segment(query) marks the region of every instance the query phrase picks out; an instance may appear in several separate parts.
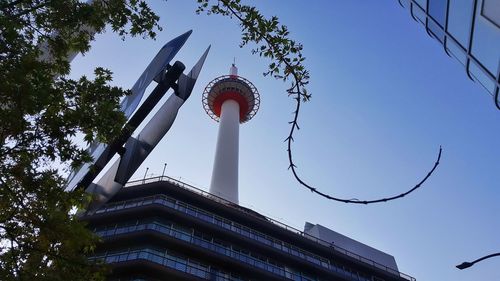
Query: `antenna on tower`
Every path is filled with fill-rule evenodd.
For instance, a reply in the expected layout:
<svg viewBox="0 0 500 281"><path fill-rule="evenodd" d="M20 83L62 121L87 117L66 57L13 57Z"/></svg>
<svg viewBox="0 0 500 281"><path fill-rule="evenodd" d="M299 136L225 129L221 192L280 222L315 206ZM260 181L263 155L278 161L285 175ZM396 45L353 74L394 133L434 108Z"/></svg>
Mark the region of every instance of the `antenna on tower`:
<svg viewBox="0 0 500 281"><path fill-rule="evenodd" d="M230 76L235 77L239 76L238 75L238 69L235 64L235 56L233 59L233 63L231 67L230 68Z"/></svg>

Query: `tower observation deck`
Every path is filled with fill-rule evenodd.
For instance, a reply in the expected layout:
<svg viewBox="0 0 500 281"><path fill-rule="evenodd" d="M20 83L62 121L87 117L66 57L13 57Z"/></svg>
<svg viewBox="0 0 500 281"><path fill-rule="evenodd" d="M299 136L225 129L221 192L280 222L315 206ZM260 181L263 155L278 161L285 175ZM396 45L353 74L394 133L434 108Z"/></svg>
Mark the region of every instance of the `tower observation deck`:
<svg viewBox="0 0 500 281"><path fill-rule="evenodd" d="M210 117L219 123L219 128L213 169L210 189L210 193L223 198L238 205L238 161L239 139L239 124L246 122L252 119L258 111L260 104L260 96L255 86L248 80L238 75L236 66L233 64L230 69L230 74L218 77L211 81L206 87L202 96L202 102L205 110Z"/></svg>

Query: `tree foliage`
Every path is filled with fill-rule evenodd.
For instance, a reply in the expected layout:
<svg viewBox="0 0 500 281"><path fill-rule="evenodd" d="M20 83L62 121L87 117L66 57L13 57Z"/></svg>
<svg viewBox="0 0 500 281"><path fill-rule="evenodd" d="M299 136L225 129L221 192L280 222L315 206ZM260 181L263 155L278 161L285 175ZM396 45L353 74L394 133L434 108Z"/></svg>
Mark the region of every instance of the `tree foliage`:
<svg viewBox="0 0 500 281"><path fill-rule="evenodd" d="M60 171L72 165L76 166L89 159L89 155L75 143L74 136L81 133L88 142L96 139L105 142L118 132L124 124L125 119L119 108L119 98L127 94L128 90L108 85L112 78L111 71L96 67L93 78L69 79L70 65L67 56L88 51L95 34L104 32L107 27L124 38L128 36L142 36L146 38L154 38L159 28L158 17L143 0L97 0L86 2L75 0L2 0L0 4L0 238L0 280L97 280L102 278L102 270L88 264L84 254L93 251L96 239L75 216L75 208L84 206L89 198L82 191L64 192L64 179Z"/></svg>
<svg viewBox="0 0 500 281"><path fill-rule="evenodd" d="M113 74L108 69L96 68L92 78L69 79L70 65L67 58L73 54L87 52L95 34L103 32L107 27L124 39L128 36L154 37L159 29L158 17L143 0L97 0L86 2L75 0L2 0L0 4L0 238L0 280L103 280L103 269L88 263L85 256L95 248L96 238L75 216L75 209L86 205L90 199L83 191L63 192L65 180L59 171L90 160L88 154L74 142L74 136L81 133L87 142L95 141L108 142L122 127L125 120L119 109L119 99L129 92L121 88L109 86ZM204 12L232 17L239 21L242 33L241 45L254 44L253 53L271 59L265 74L292 83L287 92L297 103L287 142L291 170L300 183L314 192L322 194L313 187L309 186L298 177L292 158L291 146L294 132L299 129L298 119L301 102L312 98L305 88L309 82L309 73L304 65L303 45L289 38L289 31L276 17L266 18L254 7L244 5L238 0L197 0L199 4L198 13Z"/></svg>

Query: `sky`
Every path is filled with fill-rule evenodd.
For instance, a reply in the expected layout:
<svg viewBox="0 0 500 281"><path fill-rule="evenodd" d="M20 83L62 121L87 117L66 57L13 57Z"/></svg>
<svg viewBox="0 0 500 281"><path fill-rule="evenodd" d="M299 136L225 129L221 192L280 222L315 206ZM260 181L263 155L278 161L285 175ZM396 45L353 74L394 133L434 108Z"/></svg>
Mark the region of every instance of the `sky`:
<svg viewBox="0 0 500 281"><path fill-rule="evenodd" d="M401 271L420 280L500 280L500 259L490 259L461 272L453 266L500 250L500 203L500 112L494 108L492 99L480 85L468 79L462 66L444 53L442 46L425 32L395 0L251 1L267 16L275 15L290 29L290 36L304 45L305 64L311 75L308 92L312 93L312 100L303 106L299 119L300 131L295 135L294 156L301 177L325 193L347 198L372 199L401 193L412 187L431 170L441 144L443 155L437 170L421 189L402 199L386 203L367 205L353 205L329 201L309 192L296 182L289 171L285 140L295 103L284 92L290 84L261 75L267 68L268 60L251 54L249 47L239 48L240 31L236 21L219 16L195 15L196 1L177 0L161 1L151 0L150 5L159 16L163 29L155 41L136 38L122 40L111 32L97 36L90 52L72 62L72 76L91 75L96 66L110 68L114 74L114 85L130 88L163 44L190 29L194 31L175 59L183 62L189 71L208 45L212 47L191 97L182 107L172 128L138 170L134 178L142 178L148 167L148 177L161 175L165 162L167 175L208 191L213 163L218 124L204 112L201 101L202 92L210 80L227 73L234 57L240 74L256 86L261 96L261 107L254 118L240 127L239 187L241 204L301 230L305 221L322 225L394 256Z"/></svg>

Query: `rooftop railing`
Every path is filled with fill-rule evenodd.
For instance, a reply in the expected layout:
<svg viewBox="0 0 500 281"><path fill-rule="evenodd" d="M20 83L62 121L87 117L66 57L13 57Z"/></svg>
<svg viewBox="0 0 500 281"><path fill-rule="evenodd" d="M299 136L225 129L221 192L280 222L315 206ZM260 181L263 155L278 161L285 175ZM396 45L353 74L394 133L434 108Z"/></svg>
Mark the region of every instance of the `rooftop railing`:
<svg viewBox="0 0 500 281"><path fill-rule="evenodd" d="M154 195L110 203L96 211L96 214L100 214L119 211L124 209L139 208L150 205L156 204L170 208L189 216L193 217L217 226L218 227L232 232L266 245L273 248L301 259L307 263L314 264L349 277L350 280L357 281L366 281L365 274L362 273L302 249L258 231L235 222L216 215L166 195L160 194ZM114 233L113 227L105 232ZM96 229L98 235L100 231Z"/></svg>
<svg viewBox="0 0 500 281"><path fill-rule="evenodd" d="M232 249L215 243L211 241L207 241L199 237L197 237L192 233L187 233L169 226L166 226L158 222L152 222L150 223L143 223L134 225L118 227L96 231L96 234L104 238L110 237L122 234L144 231L156 231L182 241L196 245L212 252L220 254L235 259L248 265L288 279L299 281L308 281L312 280L278 266L254 257L248 254L241 253Z"/></svg>
<svg viewBox="0 0 500 281"><path fill-rule="evenodd" d="M189 191L197 194L229 207L245 213L259 219L267 221L286 230L307 238L321 245L329 247L333 251L345 255L381 270L385 271L389 273L403 278L410 281L416 281L416 279L411 276L367 258L342 248L334 244L318 238L278 221L268 217L246 209L220 197L209 193L179 180L166 176L160 176L156 177L147 178L140 180L135 180L127 183L125 187L129 187L156 182L167 182Z"/></svg>

